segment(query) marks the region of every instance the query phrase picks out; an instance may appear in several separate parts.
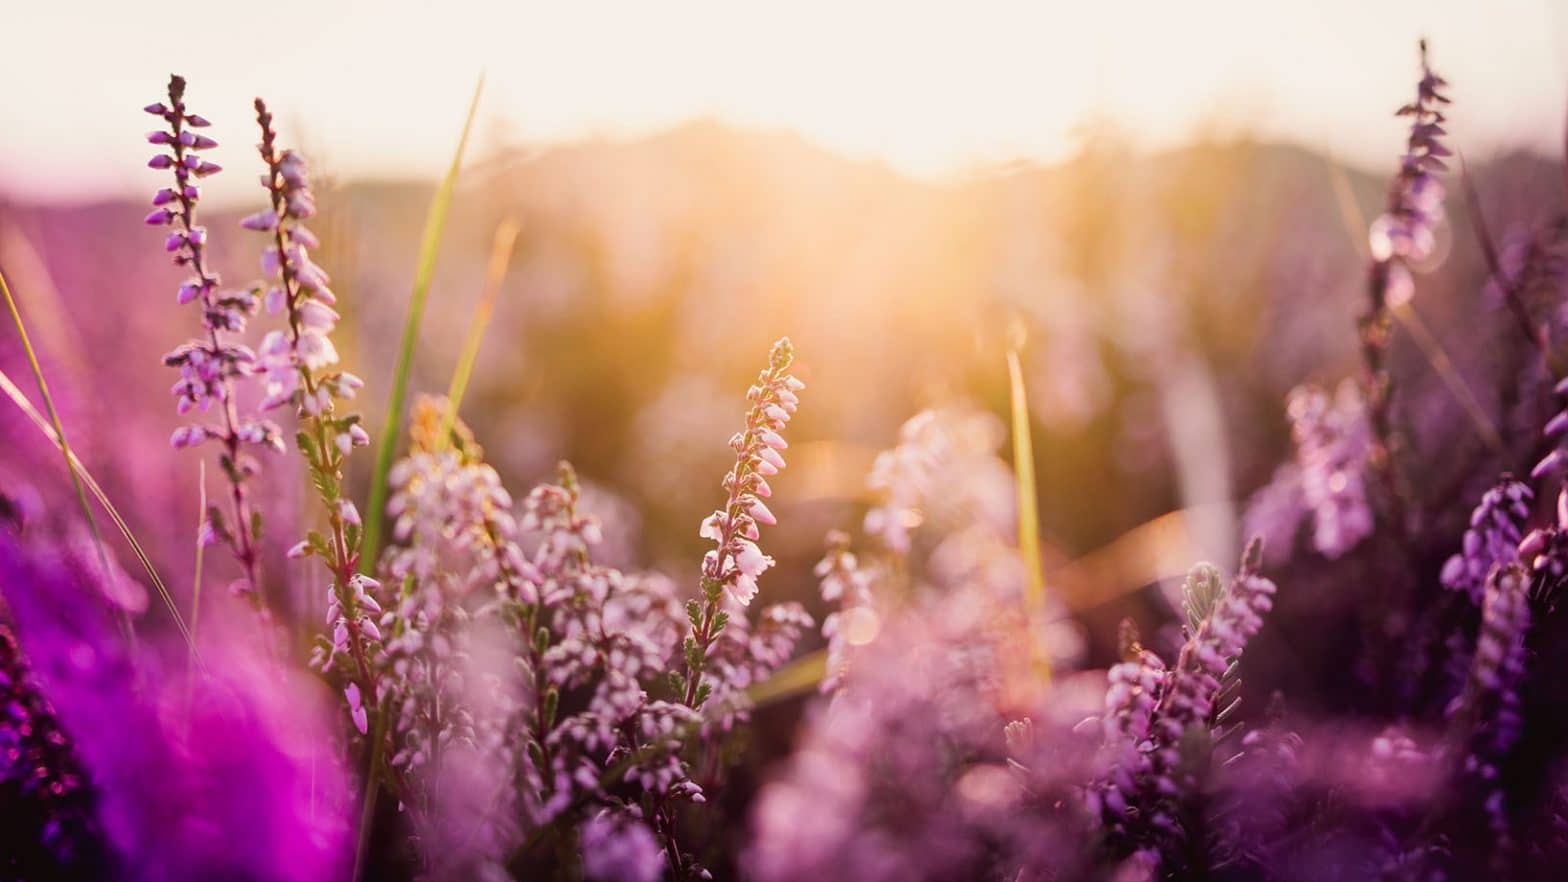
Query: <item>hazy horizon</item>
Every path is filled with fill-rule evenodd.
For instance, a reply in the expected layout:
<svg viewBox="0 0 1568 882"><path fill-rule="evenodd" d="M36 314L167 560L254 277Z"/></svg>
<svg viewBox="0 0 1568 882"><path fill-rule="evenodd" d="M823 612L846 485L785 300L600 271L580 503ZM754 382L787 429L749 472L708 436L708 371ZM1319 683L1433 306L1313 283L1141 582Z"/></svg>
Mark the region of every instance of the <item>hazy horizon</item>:
<svg viewBox="0 0 1568 882"><path fill-rule="evenodd" d="M787 131L846 158L880 161L927 180L950 179L978 166L1018 160L1052 162L1072 156L1084 129L1108 125L1154 151L1220 134L1296 143L1375 171L1393 160L1403 136L1390 112L1408 98L1419 37L1430 39L1434 62L1454 84L1454 145L1475 159L1515 146L1557 151L1568 93L1568 8L1550 0L1486 8L1455 2L1392 3L1365 10L1339 0L1300 8L1261 10L1230 0L1140 11L993 3L907 8L868 2L845 10L811 2L783 13L755 6L681 2L651 10L592 3L559 8L533 4L346 3L325 17L300 0L259 7L224 4L173 22L121 4L96 1L66 7L19 6L0 14L0 27L17 36L0 66L9 81L41 85L12 93L0 108L0 191L35 202L140 196L147 185L141 147L124 133L149 128L138 108L159 97L171 68L189 78L191 106L214 120L219 162L243 169L252 139L251 97L265 95L288 133L326 168L348 177L434 177L448 160L473 84L482 70L488 79L476 126L476 156L505 143L547 146L599 138L636 139L704 118L747 130ZM213 181L218 198L243 192L249 177L229 174ZM258 41L269 29L288 38Z"/></svg>

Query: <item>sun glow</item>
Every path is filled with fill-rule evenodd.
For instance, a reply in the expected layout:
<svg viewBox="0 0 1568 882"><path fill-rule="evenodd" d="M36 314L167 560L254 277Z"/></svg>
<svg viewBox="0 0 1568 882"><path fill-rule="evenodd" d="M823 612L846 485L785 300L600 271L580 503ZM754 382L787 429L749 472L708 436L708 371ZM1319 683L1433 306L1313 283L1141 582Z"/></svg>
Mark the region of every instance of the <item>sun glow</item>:
<svg viewBox="0 0 1568 882"><path fill-rule="evenodd" d="M1547 2L1484 9L1455 1L1365 5L1341 0L1284 8L1228 1L1128 9L1091 4L981 2L922 4L804 2L782 6L685 0L656 4L412 1L211 5L176 27L134 5L95 0L84 5L10 4L0 14L0 31L11 37L0 64L6 82L35 84L9 94L0 109L0 185L36 195L130 193L140 170L99 150L139 123L126 109L166 76L177 43L180 70L199 84L207 107L243 107L260 90L326 166L357 174L438 174L462 118L466 96L482 69L490 82L479 126L480 142L519 138L533 142L650 132L695 117L794 131L833 149L927 175L951 173L979 162L1068 156L1085 126L1113 125L1141 145L1160 146L1199 134L1240 130L1308 142L1357 159L1387 156L1396 146L1394 126L1376 125L1402 94L1414 61L1401 48L1423 33L1432 39L1453 79L1478 94L1508 94L1509 102L1463 104L1472 151L1512 140L1551 144L1565 94L1565 17ZM288 51L245 44L281 27L289 33Z"/></svg>

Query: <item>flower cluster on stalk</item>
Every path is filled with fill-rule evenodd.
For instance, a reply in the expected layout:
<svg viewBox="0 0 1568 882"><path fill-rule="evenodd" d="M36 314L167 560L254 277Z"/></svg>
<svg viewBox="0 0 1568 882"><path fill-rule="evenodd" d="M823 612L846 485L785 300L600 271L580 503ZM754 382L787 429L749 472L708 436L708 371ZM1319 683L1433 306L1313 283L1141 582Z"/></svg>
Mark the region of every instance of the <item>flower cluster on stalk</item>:
<svg viewBox="0 0 1568 882"><path fill-rule="evenodd" d="M826 555L814 568L823 602L839 606L825 617L822 626L822 634L827 643L826 673L820 686L822 692L832 692L841 684L849 669L851 653L856 645L865 643L878 630L880 618L874 608L872 592L874 573L871 568L862 566L852 549L849 534L835 530L828 534Z"/></svg>
<svg viewBox="0 0 1568 882"><path fill-rule="evenodd" d="M1441 572L1441 581L1448 589L1465 593L1478 607L1482 604L1488 576L1495 567L1506 567L1516 562L1523 524L1529 518L1534 495L1529 486L1506 475L1500 483L1487 490L1474 510L1463 537L1461 550L1446 561Z"/></svg>
<svg viewBox="0 0 1568 882"><path fill-rule="evenodd" d="M742 615L757 593L757 578L774 563L758 546L758 524L771 525L777 522L764 500L773 494L767 479L786 466L780 451L788 446L781 433L800 403L797 394L805 385L789 373L795 352L787 337L773 344L768 364L746 395L751 404L744 429L731 438L730 445L737 455L736 463L722 483L729 496L725 506L704 520L699 535L715 542L716 548L707 552L702 563L701 596L690 609L691 630L683 646L685 670L672 681L686 706L700 708L712 692L713 684L703 682L710 648L732 618L731 606Z"/></svg>
<svg viewBox="0 0 1568 882"><path fill-rule="evenodd" d="M337 415L337 401L350 399L363 384L354 374L334 368L339 358L329 336L338 319L327 274L309 258L319 242L303 223L317 213L304 158L292 150L279 150L271 112L259 97L254 103L261 135L258 151L266 169L261 178L271 207L244 219L241 226L269 237L261 259L266 310L285 315L288 329L269 331L258 348L258 370L266 384L263 410L290 405L300 420L295 438L329 525L326 535L312 530L291 552L290 557L319 556L331 574L326 601L330 637L320 640L313 653L313 666L339 675L351 720L362 735L369 732L370 713L380 701L375 662L383 644L378 622L382 609L374 594L381 583L358 571L362 524L359 511L343 492L343 463L350 450L370 442L357 414Z"/></svg>
<svg viewBox="0 0 1568 882"><path fill-rule="evenodd" d="M226 289L207 260L208 232L196 219L201 192L199 181L222 170L203 156L218 143L203 132L211 123L186 108L184 78L170 77L166 101L146 106L145 111L163 120L165 127L149 134L147 140L161 149L148 163L151 168L172 171L173 185L157 190L152 201L154 208L144 219L150 225L171 227L165 244L175 263L192 273L178 286L178 304L198 303L204 334L177 347L164 357L164 363L181 373L173 389L179 414L209 414L216 404L219 420L182 425L170 437L174 448L190 448L212 440L220 446L219 464L229 486L230 514L214 504L205 514L204 541L223 541L242 567L243 576L230 587L260 605L259 549L262 529L261 517L251 504L245 484L260 468L247 449L261 446L281 453L284 446L280 430L273 422L241 413L236 397L242 383L256 371L257 354L237 341L257 307L257 293L250 289Z"/></svg>
<svg viewBox="0 0 1568 882"><path fill-rule="evenodd" d="M1356 383L1345 379L1333 394L1316 386L1299 386L1288 394L1286 410L1295 447L1295 459L1280 466L1269 483L1254 496L1243 522L1249 534L1263 536L1273 545L1288 551L1302 522L1309 519L1311 548L1331 560L1344 556L1374 531L1375 523L1368 485L1373 444L1365 401Z"/></svg>
<svg viewBox="0 0 1568 882"><path fill-rule="evenodd" d="M1468 742L1461 750L1461 774L1478 793L1481 810L1492 835L1497 838L1497 855L1507 852L1512 831L1498 768L1519 739L1523 728L1520 692L1526 669L1525 638L1531 622L1529 597L1531 577L1522 567L1508 566L1494 570L1486 581L1481 624L1467 682L1461 695L1457 697L1449 712L1461 722L1460 732L1468 735Z"/></svg>

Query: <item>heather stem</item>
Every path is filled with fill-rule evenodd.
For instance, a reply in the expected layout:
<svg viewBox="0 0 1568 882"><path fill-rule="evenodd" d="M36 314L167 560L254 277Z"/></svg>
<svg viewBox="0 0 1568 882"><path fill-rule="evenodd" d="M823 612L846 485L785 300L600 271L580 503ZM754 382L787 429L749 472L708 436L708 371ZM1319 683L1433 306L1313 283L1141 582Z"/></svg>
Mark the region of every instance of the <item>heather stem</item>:
<svg viewBox="0 0 1568 882"><path fill-rule="evenodd" d="M217 380L222 388L223 433L221 437L223 470L228 482L233 521L227 536L236 558L243 568L253 602L265 614L266 604L259 572L259 557L254 538L252 512L246 492L240 457L242 441L238 430L239 422L232 379L226 374L220 374ZM183 100L183 79L172 77L169 88L171 107L170 121L173 137L170 147L174 155L177 186L175 191L181 210L174 215L186 235L185 240L189 253L188 265L197 276L199 295L205 315L215 314L220 308L214 301L218 288L218 279L206 266L203 237L195 234L196 201L188 188L187 147L181 140L186 118ZM209 341L214 352L225 346L215 322L205 321Z"/></svg>

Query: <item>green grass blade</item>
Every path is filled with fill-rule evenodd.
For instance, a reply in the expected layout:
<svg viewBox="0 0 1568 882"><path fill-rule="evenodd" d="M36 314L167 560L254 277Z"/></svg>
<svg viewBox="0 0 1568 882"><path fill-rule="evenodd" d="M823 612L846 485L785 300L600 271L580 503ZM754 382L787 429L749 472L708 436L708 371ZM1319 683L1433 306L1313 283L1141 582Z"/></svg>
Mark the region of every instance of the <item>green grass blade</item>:
<svg viewBox="0 0 1568 882"><path fill-rule="evenodd" d="M449 437L456 420L481 344L506 274L519 230L514 220L507 219L497 228L488 265L485 287L468 331L447 392L448 408L441 435L442 442Z"/></svg>
<svg viewBox="0 0 1568 882"><path fill-rule="evenodd" d="M70 449L65 431L19 309L2 271L0 271L0 292L4 298L52 425L57 445L62 452L78 503L92 533L105 579L113 579L113 572L109 564L102 535L90 505L75 463L75 458ZM134 643L135 630L128 611L116 604L121 627L128 642Z"/></svg>
<svg viewBox="0 0 1568 882"><path fill-rule="evenodd" d="M170 593L149 558L124 519L98 483L73 452L66 451L68 465L108 514L146 572L199 665L200 659L190 632ZM4 372L0 370L0 393L4 393L17 406L52 443L64 449L59 435Z"/></svg>
<svg viewBox="0 0 1568 882"><path fill-rule="evenodd" d="M426 220L414 283L392 385L377 447L377 454L372 475L361 557L361 569L366 572L373 570L379 552L388 488L388 476L395 454L407 393L408 377L450 203L483 88L484 78L482 74L476 85L452 162L430 205Z"/></svg>

